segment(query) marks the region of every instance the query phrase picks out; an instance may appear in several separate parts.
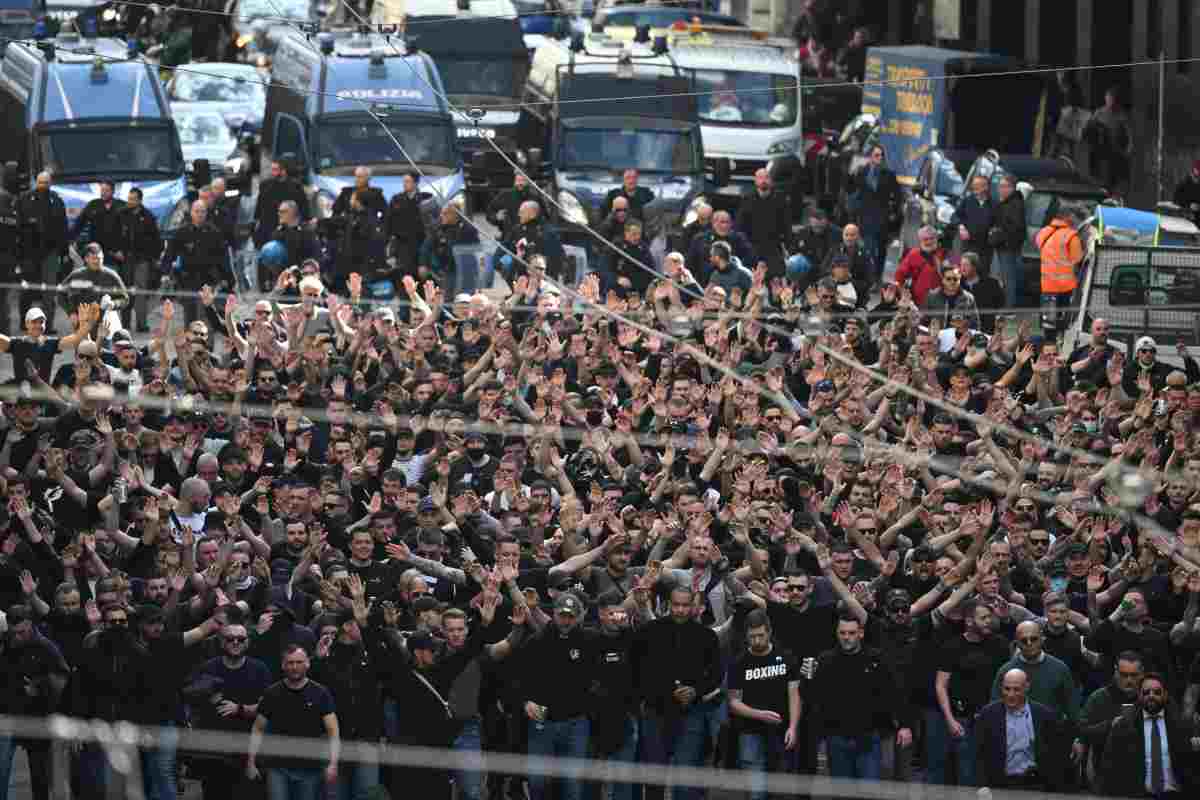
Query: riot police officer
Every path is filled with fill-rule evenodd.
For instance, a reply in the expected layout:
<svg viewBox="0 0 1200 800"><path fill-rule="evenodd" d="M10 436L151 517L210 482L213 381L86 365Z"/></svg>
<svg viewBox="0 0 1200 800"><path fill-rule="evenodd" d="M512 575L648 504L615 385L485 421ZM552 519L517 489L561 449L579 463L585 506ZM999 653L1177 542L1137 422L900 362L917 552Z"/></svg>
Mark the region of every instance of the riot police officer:
<svg viewBox="0 0 1200 800"><path fill-rule="evenodd" d="M275 159L271 165L271 176L261 182L254 217L256 225L254 236L255 247L260 248L270 239L278 224L280 205L289 199L295 203L299 213L299 221L304 221L307 215L307 199L300 183L290 177L287 163L281 159Z"/></svg>
<svg viewBox="0 0 1200 800"><path fill-rule="evenodd" d="M402 274L411 274L415 272L417 257L425 237L425 229L421 206L421 199L419 191L419 176L414 172L410 172L403 178L403 190L392 197L386 213L386 231L392 252L396 259L397 266Z"/></svg>
<svg viewBox="0 0 1200 800"><path fill-rule="evenodd" d="M479 238L475 229L464 222L459 205L452 203L443 207L439 215L439 222L425 241L418 258L418 274L422 277L426 277L426 273L436 276L443 286L448 278L453 279L456 273L453 249L456 245L479 244Z"/></svg>
<svg viewBox="0 0 1200 800"><path fill-rule="evenodd" d="M358 202L382 222L387 210L387 201L383 193L379 188L370 185L371 169L364 166L360 166L355 169L355 185L342 188L333 205L332 214L336 216L349 211L352 197L358 193Z"/></svg>
<svg viewBox="0 0 1200 800"><path fill-rule="evenodd" d="M184 291L198 292L205 284L215 286L231 278L224 238L220 230L207 219L208 208L204 201L197 200L192 203L189 222L181 226L166 248L162 262L164 272L175 269L179 287ZM184 297L187 320L200 319L200 310L197 296Z"/></svg>
<svg viewBox="0 0 1200 800"><path fill-rule="evenodd" d="M285 200L278 208L278 225L272 234L270 239L282 243L287 251L286 266L295 266L308 259L316 259L319 254L315 237L313 231L300 223L300 213L295 201ZM278 276L260 263L259 286L264 287L272 285Z"/></svg>
<svg viewBox="0 0 1200 800"><path fill-rule="evenodd" d="M519 172L514 175L514 184L512 188L497 193L486 213L487 220L501 231L502 236L507 237L512 227L519 223L519 207L526 201L536 202L541 208L541 216L545 215L546 209L539 194L529 182L525 174Z"/></svg>
<svg viewBox="0 0 1200 800"><path fill-rule="evenodd" d="M39 299L37 291L23 291L19 299L22 319L30 306L40 303L47 317L45 330L52 331L57 302L55 294L62 258L68 248L68 226L65 206L61 197L51 189L52 179L49 172L45 171L37 175L35 188L19 196L17 217L22 234L23 277L31 283L46 285L46 289Z"/></svg>
<svg viewBox="0 0 1200 800"><path fill-rule="evenodd" d="M75 239L79 248L83 249L84 245L94 242L99 244L110 261L108 265L123 269L125 265L116 258L121 249L119 217L125 206L125 202L114 196L115 184L111 179L103 179L99 182L100 190L100 197L89 201L84 207L78 218ZM131 277L128 273L122 272L122 277L127 280Z"/></svg>
<svg viewBox="0 0 1200 800"><path fill-rule="evenodd" d="M148 317L149 297L147 291L156 287L158 276L152 274L151 266L158 258L162 250L162 242L156 218L143 204L143 193L140 188L134 187L129 190L126 204L120 215L120 255L126 268L132 274L132 284L137 291L134 296L133 305L137 329L141 331L148 331Z"/></svg>

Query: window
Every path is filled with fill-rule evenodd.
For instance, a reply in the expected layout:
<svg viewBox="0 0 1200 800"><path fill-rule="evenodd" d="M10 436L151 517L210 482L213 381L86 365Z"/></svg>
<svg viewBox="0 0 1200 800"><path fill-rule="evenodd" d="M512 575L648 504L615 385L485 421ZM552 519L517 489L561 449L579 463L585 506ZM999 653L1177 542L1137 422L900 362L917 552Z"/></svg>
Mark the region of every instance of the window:
<svg viewBox="0 0 1200 800"><path fill-rule="evenodd" d="M703 70L696 73L698 114L702 122L781 127L794 125L797 117L797 79L793 76L730 70Z"/></svg>

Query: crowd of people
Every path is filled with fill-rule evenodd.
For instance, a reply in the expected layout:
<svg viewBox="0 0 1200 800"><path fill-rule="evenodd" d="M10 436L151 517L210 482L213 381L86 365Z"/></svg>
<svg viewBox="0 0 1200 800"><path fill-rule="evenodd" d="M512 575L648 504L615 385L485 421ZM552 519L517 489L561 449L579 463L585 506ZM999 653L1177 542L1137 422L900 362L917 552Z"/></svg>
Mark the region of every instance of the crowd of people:
<svg viewBox="0 0 1200 800"><path fill-rule="evenodd" d="M396 226L397 302L374 303L352 258L332 273L319 259L287 260L247 315L237 296L223 293L212 186L160 260L186 291L163 302L145 347L104 313L148 292L103 263L115 247L96 232L82 273L63 288L71 333L56 334L50 305L28 297L22 333L0 338L15 373L0 421L0 611L4 714L37 720L55 712L154 729L139 753L146 798L172 800L183 764L209 800L266 792L274 800L310 800L327 784L348 800L378 791L499 798L594 797L595 782L465 769L452 758L419 769L341 758L342 747L438 746L459 757L484 752L587 757L599 762L741 767L757 800L769 773L815 774L821 761L838 777L1159 797L1195 792L1200 660L1199 367L1179 345L1180 368L1167 365L1148 336L1128 355L1110 345L1107 321L1092 322L1089 342L1068 353L1025 318L1011 320L978 252L947 259L930 229L887 282L856 224L836 232L819 211L793 236L788 205L763 171L739 215L704 207L657 266L641 240L645 195L632 172L605 202L605 225L619 251L576 284L550 247L540 199L521 181L493 205L512 293L451 292L453 262L432 260L443 226L465 225L453 210L419 227ZM279 164L258 221L291 258L311 237ZM49 797L50 740L0 731L0 784L7 795L15 750L27 753L36 800ZM70 754L78 795L100 798L116 778L102 742ZM410 198L383 198L363 169L341 208L411 221ZM229 753L179 751L172 730L223 733ZM59 205L48 175L30 199L50 219ZM662 796L663 787L616 782L618 799ZM271 734L310 738L310 752L271 749ZM810 269L797 277L783 265L786 252L804 252ZM59 239L28 258L60 257ZM701 797L702 787L677 785L675 796Z"/></svg>

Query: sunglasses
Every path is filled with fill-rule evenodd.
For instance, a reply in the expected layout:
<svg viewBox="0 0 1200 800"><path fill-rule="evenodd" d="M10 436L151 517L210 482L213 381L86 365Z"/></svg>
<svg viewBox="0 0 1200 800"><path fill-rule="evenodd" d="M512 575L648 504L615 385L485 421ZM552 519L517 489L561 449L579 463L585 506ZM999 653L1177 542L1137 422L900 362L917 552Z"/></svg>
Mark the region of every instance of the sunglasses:
<svg viewBox="0 0 1200 800"><path fill-rule="evenodd" d="M244 643L248 641L248 636L228 636L224 638L224 642L229 643L237 644Z"/></svg>

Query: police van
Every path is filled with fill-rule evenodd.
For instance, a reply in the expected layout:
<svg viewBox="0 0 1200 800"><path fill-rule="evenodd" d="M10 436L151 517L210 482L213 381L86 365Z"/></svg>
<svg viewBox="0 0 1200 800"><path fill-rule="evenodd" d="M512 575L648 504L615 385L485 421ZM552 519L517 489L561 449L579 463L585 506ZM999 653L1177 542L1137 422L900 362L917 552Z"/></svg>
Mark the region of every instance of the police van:
<svg viewBox="0 0 1200 800"><path fill-rule="evenodd" d="M706 179L703 140L692 77L670 54L662 38L650 46L642 42L621 42L600 34L573 37L570 42L547 41L534 54L522 109L522 129L531 169L542 184L546 182L561 211L562 240L594 248L594 237L582 228L601 223L602 204L608 192L621 185L623 171L634 167L641 173L639 183L654 192L655 199L645 208L648 240L670 230L710 188L728 181L727 166L718 165L711 183Z"/></svg>
<svg viewBox="0 0 1200 800"><path fill-rule="evenodd" d="M695 26L677 36L669 36L671 52L677 63L693 72L698 92L697 103L703 134L706 161L711 169L717 160L728 159L731 182L706 200L715 208L731 210L738 205L741 197L754 191L754 173L763 167L770 171L777 190L795 197L801 192L804 161L800 65L793 40L768 39L762 31L722 27L719 32Z"/></svg>
<svg viewBox="0 0 1200 800"><path fill-rule="evenodd" d="M99 196L99 180L110 179L116 183L116 196L123 199L133 186L143 189L145 206L154 213L163 232L168 234L182 218L172 222L173 212L186 194L186 173L178 133L154 66L142 60L129 60L125 42L112 39L82 39L76 34L61 34L54 39L36 43L18 42L9 45L0 64L0 123L5 129L3 136L24 180L32 186L40 171L50 171L72 224L89 201Z"/></svg>
<svg viewBox="0 0 1200 800"><path fill-rule="evenodd" d="M455 115L460 148L464 156L468 189L485 208L492 192L512 185L513 168L507 158L519 164L524 159L517 146L520 99L529 68L529 58L519 23L514 18L473 16L471 12L461 12L457 15L410 18L406 30L410 44L435 59L450 102L460 112Z"/></svg>
<svg viewBox="0 0 1200 800"><path fill-rule="evenodd" d="M410 49L402 37L377 34L363 27L357 31L325 31L310 39L296 31L281 39L275 55L263 126L262 156L264 171L276 157L288 159L293 176L300 179L311 197L314 217L328 218L340 189L354 185L354 169L361 166L372 168L372 183L389 198L402 190L403 178L416 164L423 176L420 189L426 196L426 215L449 202L465 204L463 168L454 123L444 97L445 91L437 68L429 55Z"/></svg>

